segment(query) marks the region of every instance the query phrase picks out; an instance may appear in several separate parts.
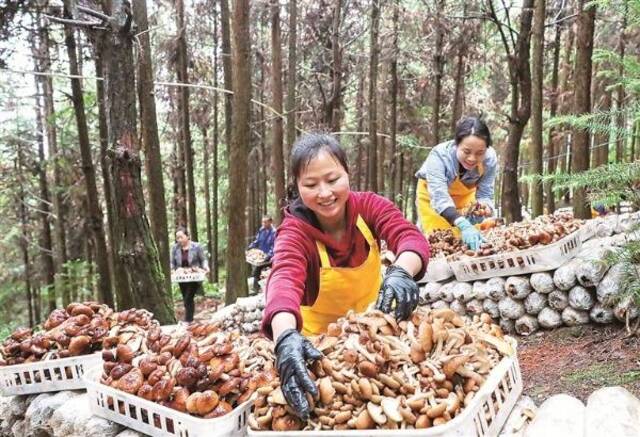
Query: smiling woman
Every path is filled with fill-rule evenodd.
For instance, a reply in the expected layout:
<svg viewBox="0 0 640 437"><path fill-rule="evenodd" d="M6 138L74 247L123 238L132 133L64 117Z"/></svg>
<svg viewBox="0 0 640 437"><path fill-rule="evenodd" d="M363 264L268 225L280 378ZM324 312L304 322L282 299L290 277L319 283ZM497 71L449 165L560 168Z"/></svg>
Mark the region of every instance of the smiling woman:
<svg viewBox="0 0 640 437"><path fill-rule="evenodd" d="M464 243L475 251L483 240L480 233L473 225L482 221L486 215L476 215L473 211L490 209L492 216L494 205L493 201L495 177L497 169L497 159L495 151L491 146L491 136L487 125L479 117L465 117L457 124L454 139L437 145L432 151L416 175L418 182L416 200L423 232L429 233L435 230L456 227L454 233L461 236ZM475 208L476 204L481 204L483 208Z"/></svg>
<svg viewBox="0 0 640 437"><path fill-rule="evenodd" d="M350 310L363 311L374 301L379 310L388 313L394 311L396 319L408 319L418 302L418 288L414 278L424 274L429 256L428 243L418 229L404 218L401 212L388 200L374 193L351 192L346 154L333 136L321 134L309 134L300 138L294 146L291 158L292 194L276 239L272 270L266 289L267 301L262 324L264 332L276 340L277 364L284 394L290 406L304 419L310 411L304 392L316 395L317 390L306 369L306 361L318 359L321 355L304 336L325 333L330 325ZM389 248L399 256L382 278L379 240L385 240Z"/></svg>

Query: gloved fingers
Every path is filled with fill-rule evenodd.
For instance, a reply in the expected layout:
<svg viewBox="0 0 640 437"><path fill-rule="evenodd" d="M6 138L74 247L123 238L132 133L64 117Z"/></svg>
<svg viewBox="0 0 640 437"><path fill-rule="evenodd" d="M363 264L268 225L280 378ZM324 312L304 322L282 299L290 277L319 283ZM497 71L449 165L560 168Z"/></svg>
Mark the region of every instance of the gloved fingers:
<svg viewBox="0 0 640 437"><path fill-rule="evenodd" d="M393 292L386 287L383 287L379 292L379 304L375 308L385 313L391 312L392 305L394 296L393 297Z"/></svg>
<svg viewBox="0 0 640 437"><path fill-rule="evenodd" d="M292 379L296 380L298 383L298 387L300 387L305 391L309 392L313 397L317 397L318 395L317 387L311 378L310 379L309 373L304 361L301 360L294 363L294 374Z"/></svg>
<svg viewBox="0 0 640 437"><path fill-rule="evenodd" d="M283 384L282 391L286 401L301 419L306 420L308 419L310 412L310 407L307 399L294 377Z"/></svg>
<svg viewBox="0 0 640 437"><path fill-rule="evenodd" d="M315 361L323 357L323 354L314 347L309 341L305 341L303 348L304 348L305 357L308 361L309 360Z"/></svg>
<svg viewBox="0 0 640 437"><path fill-rule="evenodd" d="M406 287L402 286L395 290L396 299L396 303L395 316L397 320L406 320L410 312L410 302L409 289Z"/></svg>

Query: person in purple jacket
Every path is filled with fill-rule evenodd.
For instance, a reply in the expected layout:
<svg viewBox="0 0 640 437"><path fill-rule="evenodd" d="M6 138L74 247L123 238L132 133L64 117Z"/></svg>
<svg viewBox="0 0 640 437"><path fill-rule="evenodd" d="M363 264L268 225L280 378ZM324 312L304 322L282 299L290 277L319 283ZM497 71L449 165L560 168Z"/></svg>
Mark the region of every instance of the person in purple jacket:
<svg viewBox="0 0 640 437"><path fill-rule="evenodd" d="M266 261L262 265L254 266L252 273L253 281L253 289L256 294L259 290L260 275L263 270L271 265L271 259L273 255L274 244L276 235L276 231L273 225L273 221L271 216L266 215L262 217L262 225L258 232L254 241L249 245L247 249L258 248L267 255Z"/></svg>

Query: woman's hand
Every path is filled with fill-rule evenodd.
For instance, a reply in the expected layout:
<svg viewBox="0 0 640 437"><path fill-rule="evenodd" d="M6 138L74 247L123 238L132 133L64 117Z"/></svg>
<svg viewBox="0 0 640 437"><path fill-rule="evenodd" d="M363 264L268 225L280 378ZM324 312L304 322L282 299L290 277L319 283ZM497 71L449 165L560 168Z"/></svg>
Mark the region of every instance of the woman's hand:
<svg viewBox="0 0 640 437"><path fill-rule="evenodd" d="M293 327L282 332L278 338L275 349L276 357L276 364L280 378L283 395L289 405L302 420L307 420L312 409L306 397L307 392L314 397L318 397L318 391L314 382L310 377L306 365L307 360L315 361L322 357L322 353L315 349L309 340L302 335Z"/></svg>
<svg viewBox="0 0 640 437"><path fill-rule="evenodd" d="M395 301L395 318L398 320L404 320L408 319L417 306L419 298L419 289L417 284L410 273L401 266L395 264L388 267L379 292L375 308L389 314Z"/></svg>

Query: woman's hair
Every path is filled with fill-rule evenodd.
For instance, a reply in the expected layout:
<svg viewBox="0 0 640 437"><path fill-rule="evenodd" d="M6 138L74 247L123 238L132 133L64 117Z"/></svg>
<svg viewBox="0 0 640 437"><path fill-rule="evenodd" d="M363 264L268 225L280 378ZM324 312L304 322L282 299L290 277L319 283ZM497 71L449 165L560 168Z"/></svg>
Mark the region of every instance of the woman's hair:
<svg viewBox="0 0 640 437"><path fill-rule="evenodd" d="M491 135L488 127L481 117L472 116L468 116L461 119L456 125L454 137L455 144L458 145L465 138L472 135L477 137L483 139L489 148L492 144Z"/></svg>
<svg viewBox="0 0 640 437"><path fill-rule="evenodd" d="M290 161L290 172L291 182L287 189L287 197L290 201L298 197L297 188L297 182L299 177L311 160L313 160L320 152L324 150L338 162L344 169L348 173L347 155L333 135L322 133L308 133L300 137L295 143L292 149Z"/></svg>
<svg viewBox="0 0 640 437"><path fill-rule="evenodd" d="M188 228L184 227L181 226L176 229L175 233L181 232L187 237L191 236L189 234Z"/></svg>

